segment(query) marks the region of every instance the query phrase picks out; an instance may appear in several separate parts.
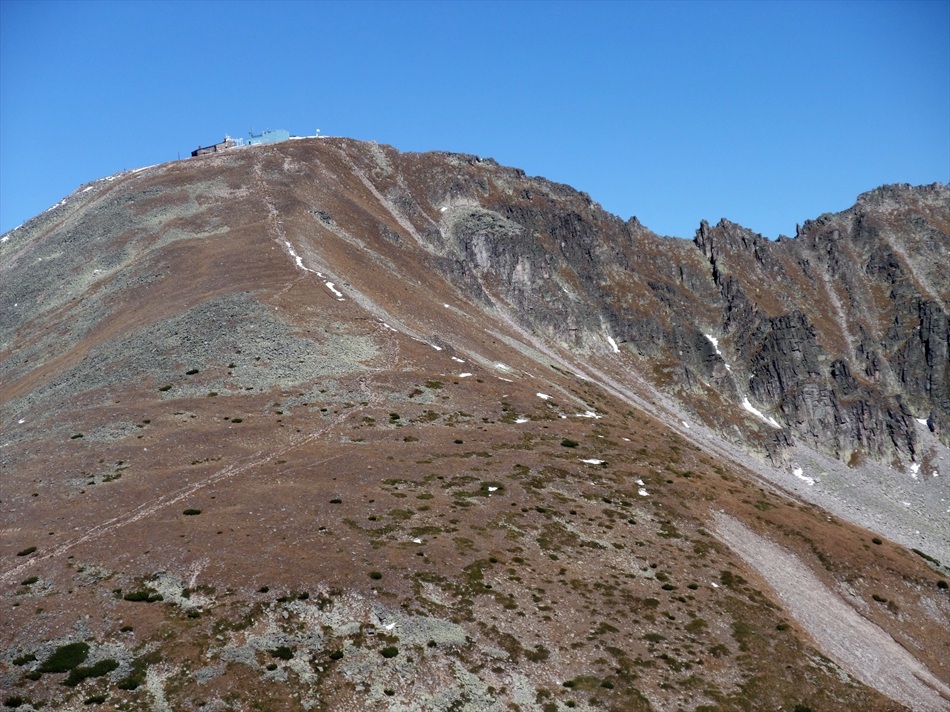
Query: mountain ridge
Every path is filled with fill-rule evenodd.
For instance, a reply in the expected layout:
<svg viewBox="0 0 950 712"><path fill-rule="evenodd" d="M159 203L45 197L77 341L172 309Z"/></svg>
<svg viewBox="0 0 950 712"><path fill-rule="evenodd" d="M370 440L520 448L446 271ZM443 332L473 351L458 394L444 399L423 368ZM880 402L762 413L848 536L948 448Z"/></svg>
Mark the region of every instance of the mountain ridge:
<svg viewBox="0 0 950 712"><path fill-rule="evenodd" d="M604 575L637 599L635 622L610 623L627 646L658 625L679 646L752 645L741 633L675 632L677 618L715 615L719 631L736 627L715 591L731 578L720 571L679 601L666 587L703 571L702 556L672 541L707 551L711 531L724 567L762 578L744 592L754 618L781 600L759 589L785 585L724 548L738 525L757 529L810 564L830 591L853 590L854 605L927 664L941 686L949 673L939 661L950 635L928 612L946 610L946 589L933 584L950 560L946 516L948 461L947 278L938 268L950 245L950 188L887 186L863 194L850 209L802 223L797 237L772 242L731 222L702 223L693 239L661 238L638 223L605 213L586 193L467 154L411 154L348 139L318 138L228 151L96 180L0 242L5 310L0 317L4 495L7 601L37 595L16 580L34 568L51 582L43 606L70 604L71 550L122 584L160 586L177 602L143 618L143 626L172 625L197 646L175 617L191 604L163 576L209 581L202 616L228 618L220 591L236 590L260 626L269 615L315 616L306 604L262 600L258 587L318 588L330 607L374 595L347 567L376 567L403 608L454 619L483 649L456 642L471 675L502 644L508 686L530 682L540 699L515 702L527 710L610 695L616 709L741 706L740 697L776 704L868 693L830 681L751 690L754 665L693 654L719 671L694 701L662 687L664 677L645 663L675 651L650 643L650 650L617 659L606 688L555 702L551 681L595 663L581 649L560 643L581 632L538 609L521 625L528 587L496 573L489 589L480 584L492 559L525 558L535 587L548 588L569 565L579 584L560 593L576 618L585 587ZM74 621L65 613L32 622L20 606L12 612L31 646L7 642L4 660L41 651L38 641L62 640ZM506 634L526 642L542 626L555 626L560 647L551 662L529 667ZM78 586L80 601L96 601L110 612L91 636L102 641L131 605L94 582ZM280 533L328 552L327 566L279 548ZM586 554L643 546L645 572L620 559L590 560ZM804 669L814 623L799 619L802 633L784 654ZM262 553L245 555L213 533L243 531L261 543ZM358 709L370 698L314 695L312 704ZM627 520L655 527L634 545L616 519L623 509ZM895 700L939 708L924 692L889 691ZM437 573L408 551L430 537ZM14 556L42 534L54 542L34 558ZM930 558L906 554L846 522L856 523ZM368 640L334 629L333 640L353 651ZM434 665L421 679L445 679L444 659L421 657ZM309 520L353 543L338 551ZM413 690L393 667L394 703ZM661 601L670 621L662 624L642 600ZM495 631L478 626L480 605L497 618ZM190 505L204 514L176 519L170 509ZM212 646L202 652L224 661L237 652ZM837 660L867 686L874 675ZM314 660L324 649L289 637ZM393 561L386 571L372 553L381 547ZM236 630L226 645L256 646ZM702 512L721 507L742 525ZM689 667L668 665L681 686ZM408 491L431 505L403 505ZM898 601L890 613L872 595ZM871 694L861 705L890 709ZM61 519L89 537L62 532ZM388 514L371 503L391 500Z"/></svg>

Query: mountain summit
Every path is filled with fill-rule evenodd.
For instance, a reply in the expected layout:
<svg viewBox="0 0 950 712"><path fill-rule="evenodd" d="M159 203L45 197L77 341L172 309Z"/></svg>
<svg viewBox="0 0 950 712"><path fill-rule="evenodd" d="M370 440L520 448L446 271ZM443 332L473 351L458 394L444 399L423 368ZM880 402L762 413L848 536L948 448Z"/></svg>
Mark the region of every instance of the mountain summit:
<svg viewBox="0 0 950 712"><path fill-rule="evenodd" d="M889 185L861 195L851 209L804 222L795 237L770 241L728 220L701 224L692 240L667 238L605 212L587 194L472 155L417 153L341 138L311 138L223 151L96 180L0 240L0 437L3 615L0 685L22 704L67 706L95 700L118 709L616 709L943 709L950 701L950 602L948 596L950 469L950 187Z"/></svg>

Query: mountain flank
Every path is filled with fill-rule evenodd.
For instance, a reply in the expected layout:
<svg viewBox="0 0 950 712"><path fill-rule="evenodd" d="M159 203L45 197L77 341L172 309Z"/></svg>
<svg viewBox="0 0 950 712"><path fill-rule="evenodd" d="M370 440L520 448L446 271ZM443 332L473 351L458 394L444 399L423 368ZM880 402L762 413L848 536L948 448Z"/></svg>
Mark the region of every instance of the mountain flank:
<svg viewBox="0 0 950 712"><path fill-rule="evenodd" d="M950 187L889 185L861 195L852 209L803 222L795 237L772 242L728 220L701 224L692 240L657 236L637 221L609 215L584 193L475 156L439 152L415 154L350 139L322 137L240 148L119 174L81 187L50 210L0 238L0 558L0 681L8 707L83 709L565 710L945 709L950 702L950 449Z"/></svg>

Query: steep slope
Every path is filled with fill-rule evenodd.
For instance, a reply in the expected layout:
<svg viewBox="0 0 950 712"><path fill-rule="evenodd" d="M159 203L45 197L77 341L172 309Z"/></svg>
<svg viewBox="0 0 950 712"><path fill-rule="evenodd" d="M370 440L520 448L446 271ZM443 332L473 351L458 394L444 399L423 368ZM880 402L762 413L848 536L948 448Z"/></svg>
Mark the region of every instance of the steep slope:
<svg viewBox="0 0 950 712"><path fill-rule="evenodd" d="M701 226L693 242L661 237L605 213L584 194L474 156L408 153L345 139L311 139L237 150L125 173L90 184L0 241L0 392L4 615L0 681L18 697L60 706L98 699L117 708L528 709L758 709L799 704L824 709L940 709L950 697L950 610L942 561L948 561L947 316L950 194L944 186L879 188L844 213L804 224L797 239L771 243L729 222ZM810 572L806 601L839 601L865 623L843 623L829 642L825 623L790 603L788 586L764 562L779 552ZM877 635L909 651L892 669L907 685L891 684L860 654ZM77 641L90 646L65 679L50 655Z"/></svg>

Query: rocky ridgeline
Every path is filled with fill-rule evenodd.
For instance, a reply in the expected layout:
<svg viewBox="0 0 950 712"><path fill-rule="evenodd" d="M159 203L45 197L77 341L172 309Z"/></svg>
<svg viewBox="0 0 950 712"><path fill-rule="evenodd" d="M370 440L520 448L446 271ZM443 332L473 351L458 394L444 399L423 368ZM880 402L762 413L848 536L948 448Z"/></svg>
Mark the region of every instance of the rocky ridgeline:
<svg viewBox="0 0 950 712"><path fill-rule="evenodd" d="M427 200L444 206L443 231L429 230L429 238L444 272L473 297L509 306L523 325L579 350L604 351L609 333L643 359L647 376L664 366L663 386L684 397L713 390L733 404L747 397L782 426L760 434L754 445L777 461L795 438L847 462L866 456L883 461L920 461L922 454L914 420L923 420L944 444L950 443L950 368L947 299L950 294L950 188L943 186L886 186L862 195L851 209L803 223L796 237L771 241L726 219L713 226L703 221L692 242L656 236L633 218L626 223L600 209L586 194L472 157L456 157L450 185L429 186ZM394 163L415 164L437 160L432 154L396 156ZM406 204L414 198L392 185L394 202Z"/></svg>

